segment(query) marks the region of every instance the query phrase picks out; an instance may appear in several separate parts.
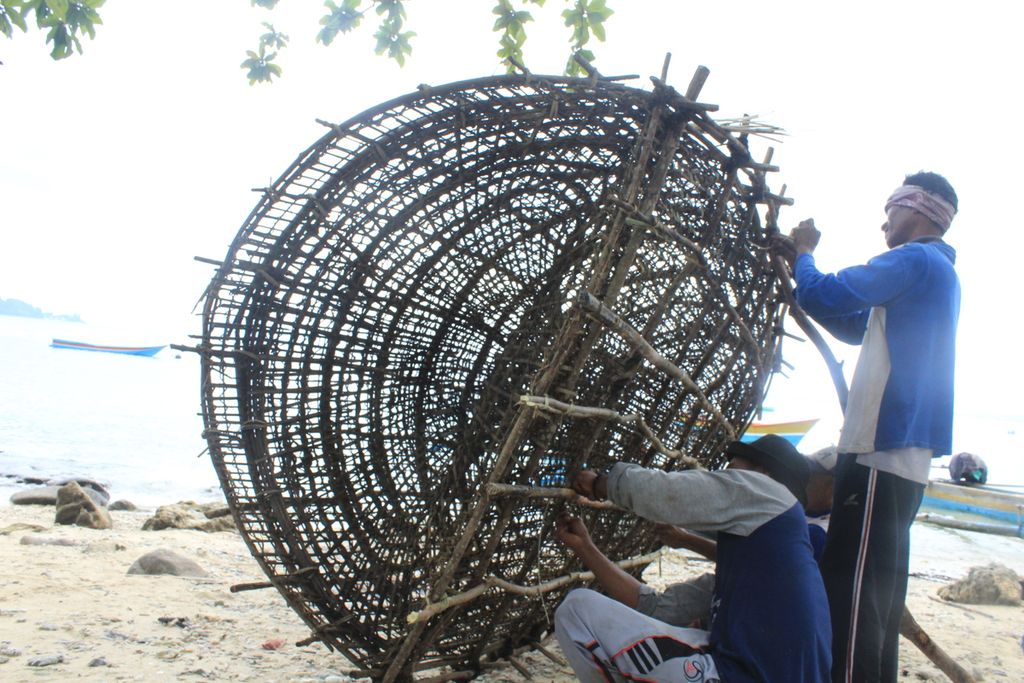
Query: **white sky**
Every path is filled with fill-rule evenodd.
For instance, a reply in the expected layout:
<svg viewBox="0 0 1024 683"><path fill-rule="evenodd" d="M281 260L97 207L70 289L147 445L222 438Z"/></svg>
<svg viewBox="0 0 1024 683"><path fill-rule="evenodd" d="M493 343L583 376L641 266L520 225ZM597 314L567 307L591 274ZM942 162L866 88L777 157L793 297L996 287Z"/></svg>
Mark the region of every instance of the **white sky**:
<svg viewBox="0 0 1024 683"><path fill-rule="evenodd" d="M105 4L97 40L84 42L85 55L52 63L38 31L0 40L0 277L0 298L20 298L53 313L78 313L89 322L145 330L154 336L100 342L151 343L182 340L200 327L190 311L212 275L212 268L192 261L194 254L219 260L258 198L249 188L265 186L325 131L313 119L341 121L425 83L437 84L500 73L490 0L407 0L415 53L405 69L374 55L369 26L327 48L314 43L322 3L312 0L285 0L270 14L242 0L133 0ZM774 187L785 183L798 204L782 213L783 226L812 216L824 234L817 261L828 271L863 261L885 248L880 229L883 201L906 173L924 169L945 173L959 193L961 210L947 239L957 249L963 296L958 359L958 410L1024 415L1020 346L1022 216L1014 202L1024 148L1012 117L1024 110L1020 3L985 0L970 2L689 2L682 0L608 0L616 13L608 23L608 42L594 47L604 74L639 73L641 88L660 70L665 52L673 53L670 81L683 90L698 63L712 70L700 99L721 105L720 117L751 113L787 129L790 135L776 149ZM776 385L777 403L804 404L820 412L834 403L828 378L808 345L789 344L789 356L798 366L793 380ZM530 29L526 64L536 73L560 73L567 53L560 0L549 0ZM284 78L274 85L249 87L239 64L256 43L265 19L292 37L283 55Z"/></svg>

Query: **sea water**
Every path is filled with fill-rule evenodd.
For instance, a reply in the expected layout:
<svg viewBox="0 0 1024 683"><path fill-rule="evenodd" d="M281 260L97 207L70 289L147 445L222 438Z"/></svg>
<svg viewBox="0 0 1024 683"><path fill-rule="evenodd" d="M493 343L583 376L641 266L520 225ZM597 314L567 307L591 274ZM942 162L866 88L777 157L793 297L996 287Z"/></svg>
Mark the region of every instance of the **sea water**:
<svg viewBox="0 0 1024 683"><path fill-rule="evenodd" d="M144 508L185 500L205 501L223 498L215 472L205 449L200 415L200 373L198 357L166 348L153 358L51 348L53 338L117 346L153 346L187 341L183 332L181 339L136 338L141 333L95 327L86 324L0 315L0 504L5 504L13 492L27 487L16 480L25 476L43 480L82 476L106 484L113 499L126 499Z"/></svg>
<svg viewBox="0 0 1024 683"><path fill-rule="evenodd" d="M187 341L185 331L179 339L138 338L138 334L83 324L0 315L0 504L5 504L10 494L25 487L16 478L54 479L68 477L88 477L108 485L113 499L125 498L145 508L186 499L211 500L224 497L201 435L199 361L197 355L165 349L153 358L51 348L52 338L122 346L147 346ZM954 452L969 451L982 456L989 466L989 483L1024 489L1024 417L958 398L960 405L954 424ZM836 442L841 418L827 399L799 407L790 399L786 413L765 412L760 421L821 418L799 446L805 452ZM947 457L934 460L933 478L945 478Z"/></svg>

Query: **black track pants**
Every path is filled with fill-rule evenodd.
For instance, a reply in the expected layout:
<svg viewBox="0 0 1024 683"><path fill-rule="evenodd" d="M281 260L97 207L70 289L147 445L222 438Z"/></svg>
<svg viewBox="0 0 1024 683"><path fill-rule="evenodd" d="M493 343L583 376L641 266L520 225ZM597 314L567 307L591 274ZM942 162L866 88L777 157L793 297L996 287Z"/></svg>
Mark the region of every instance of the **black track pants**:
<svg viewBox="0 0 1024 683"><path fill-rule="evenodd" d="M898 675L899 626L904 607L909 569L910 529L923 497L924 485L856 463L856 455L840 455L835 474L834 503L825 547L820 565L830 605L833 636L833 683L894 683Z"/></svg>

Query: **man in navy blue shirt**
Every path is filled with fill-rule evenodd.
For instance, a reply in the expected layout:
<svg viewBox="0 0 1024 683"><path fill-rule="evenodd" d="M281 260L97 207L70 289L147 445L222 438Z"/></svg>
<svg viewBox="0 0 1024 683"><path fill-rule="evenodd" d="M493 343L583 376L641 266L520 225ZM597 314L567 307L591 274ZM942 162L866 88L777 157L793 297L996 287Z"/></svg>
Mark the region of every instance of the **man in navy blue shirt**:
<svg viewBox="0 0 1024 683"><path fill-rule="evenodd" d="M802 492L808 474L805 459L785 439L770 435L750 444L735 442L729 446L730 464L728 470L668 472L619 463L606 476L584 470L573 483L578 492L593 499L607 499L651 521L718 533L710 630L687 628L691 614L670 590L659 594L622 570L597 549L580 519L566 515L558 520L558 537L590 567L609 597L584 588L571 591L555 614L555 632L563 651L581 682L623 680L753 683L826 683L830 668L830 632L827 601L818 568L812 556L804 510L792 491Z"/></svg>

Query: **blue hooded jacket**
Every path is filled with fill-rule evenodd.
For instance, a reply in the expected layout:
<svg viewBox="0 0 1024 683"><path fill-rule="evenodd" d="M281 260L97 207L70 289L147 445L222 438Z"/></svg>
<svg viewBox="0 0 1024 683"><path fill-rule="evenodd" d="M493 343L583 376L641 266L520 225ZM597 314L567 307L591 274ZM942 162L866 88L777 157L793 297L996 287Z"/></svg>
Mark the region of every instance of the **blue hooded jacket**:
<svg viewBox="0 0 1024 683"><path fill-rule="evenodd" d="M885 308L885 340L888 347L890 367L877 417L874 448L879 451L913 447L931 449L936 456L951 453L954 385L955 338L960 304L960 285L954 269L955 250L939 238L922 238L895 248L872 259L865 265L846 268L835 274L824 274L817 269L812 254L801 254L796 261L793 274L797 282L796 299L800 306L839 340L858 345L863 341L870 311L874 307Z"/></svg>

